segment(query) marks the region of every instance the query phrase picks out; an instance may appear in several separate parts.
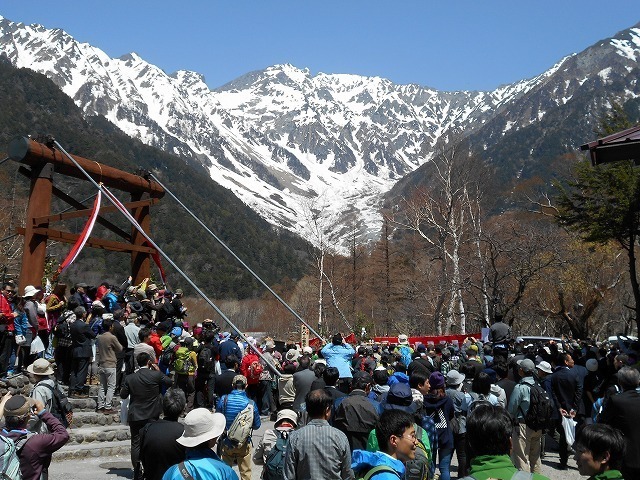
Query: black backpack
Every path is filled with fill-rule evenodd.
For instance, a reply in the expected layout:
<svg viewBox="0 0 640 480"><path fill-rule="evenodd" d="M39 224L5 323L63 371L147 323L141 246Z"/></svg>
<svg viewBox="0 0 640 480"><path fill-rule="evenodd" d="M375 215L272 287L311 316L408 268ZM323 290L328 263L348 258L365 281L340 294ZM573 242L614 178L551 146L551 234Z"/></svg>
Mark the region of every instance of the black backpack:
<svg viewBox="0 0 640 480"><path fill-rule="evenodd" d="M46 387L52 391L52 403L50 413L62 423L65 427L65 428L69 426L70 422L67 418L68 414L71 419L73 415L73 407L67 398L67 397L62 394L57 387L57 383L53 387L49 384L45 383L41 383L42 386Z"/></svg>
<svg viewBox="0 0 640 480"><path fill-rule="evenodd" d="M211 348L208 346L203 344L201 347L197 357L198 363L198 368L202 370L207 373L211 373L214 369L214 360Z"/></svg>
<svg viewBox="0 0 640 480"><path fill-rule="evenodd" d="M528 410L524 416L525 424L532 430L537 431L554 428L553 413L553 404L548 394L545 389L536 382L530 386L530 405Z"/></svg>

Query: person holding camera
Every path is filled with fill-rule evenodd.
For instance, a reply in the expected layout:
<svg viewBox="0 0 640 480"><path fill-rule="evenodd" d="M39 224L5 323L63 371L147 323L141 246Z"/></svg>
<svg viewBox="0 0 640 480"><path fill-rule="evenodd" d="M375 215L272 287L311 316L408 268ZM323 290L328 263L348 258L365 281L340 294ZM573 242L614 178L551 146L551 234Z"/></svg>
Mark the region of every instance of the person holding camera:
<svg viewBox="0 0 640 480"><path fill-rule="evenodd" d="M54 416L46 410L43 401L19 395L9 397L4 405L5 427L0 434L13 440L16 446L22 476L22 480L38 480L42 478L48 478L48 468L51 462L52 454L66 444L69 439L69 435L63 424ZM32 417L36 417L46 425L49 431L48 433L33 433L28 430L27 426Z"/></svg>

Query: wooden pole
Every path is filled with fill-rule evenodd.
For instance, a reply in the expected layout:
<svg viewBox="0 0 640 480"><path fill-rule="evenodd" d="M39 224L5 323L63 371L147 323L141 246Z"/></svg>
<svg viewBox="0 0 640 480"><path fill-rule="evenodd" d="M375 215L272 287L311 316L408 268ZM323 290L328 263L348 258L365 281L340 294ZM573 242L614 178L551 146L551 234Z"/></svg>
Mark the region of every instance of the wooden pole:
<svg viewBox="0 0 640 480"><path fill-rule="evenodd" d="M133 280L133 285L139 284L146 278L150 278L150 255L139 251L131 251L131 268ZM149 205L142 205L131 209L131 214L146 233L150 236L150 229L151 221ZM136 228L132 226L131 235L131 244L137 246L142 246L146 245L146 239ZM132 193L131 198L132 202L137 202L141 200L150 198L148 193Z"/></svg>
<svg viewBox="0 0 640 480"><path fill-rule="evenodd" d="M53 182L53 164L45 163L33 167L31 174L31 182L29 202L26 215L25 230L25 241L24 245L20 278L21 293L25 285L41 285L45 265L47 236L35 233L33 228L40 227L48 227L48 222L35 226L32 219L49 215L51 207Z"/></svg>

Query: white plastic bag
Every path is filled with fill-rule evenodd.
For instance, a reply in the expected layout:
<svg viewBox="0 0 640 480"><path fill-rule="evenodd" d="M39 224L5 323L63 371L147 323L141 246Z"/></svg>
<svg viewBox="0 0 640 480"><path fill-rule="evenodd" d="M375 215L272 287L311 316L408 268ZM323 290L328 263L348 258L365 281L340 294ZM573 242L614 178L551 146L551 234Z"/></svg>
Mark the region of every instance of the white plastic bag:
<svg viewBox="0 0 640 480"><path fill-rule="evenodd" d="M128 425L128 410L129 398L126 398L121 400L120 422L123 425Z"/></svg>
<svg viewBox="0 0 640 480"><path fill-rule="evenodd" d="M563 416L562 420L562 424L566 440L568 446L571 447L575 441L575 429L577 422L570 417Z"/></svg>
<svg viewBox="0 0 640 480"><path fill-rule="evenodd" d="M34 354L38 354L44 351L45 349L42 339L38 336L35 336L35 337L31 343L30 349L30 353L33 355Z"/></svg>

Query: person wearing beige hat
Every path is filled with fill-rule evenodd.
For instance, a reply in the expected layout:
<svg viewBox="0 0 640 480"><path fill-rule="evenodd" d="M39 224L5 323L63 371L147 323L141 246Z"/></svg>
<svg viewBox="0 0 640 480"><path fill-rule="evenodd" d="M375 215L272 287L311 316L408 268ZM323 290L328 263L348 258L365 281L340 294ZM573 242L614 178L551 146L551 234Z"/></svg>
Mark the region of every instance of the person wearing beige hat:
<svg viewBox="0 0 640 480"><path fill-rule="evenodd" d="M29 395L32 399L41 401L47 410L50 411L53 403L53 390L57 388L60 394L64 395L57 383L52 377L54 370L48 360L44 359L37 359L26 368L30 378L30 380L35 384ZM36 423L31 426L30 430L42 433L48 433L47 427L39 418Z"/></svg>
<svg viewBox="0 0 640 480"><path fill-rule="evenodd" d="M185 473L195 479L203 478L225 480L238 480L238 475L213 452L219 437L225 432L225 416L221 413L212 413L206 408L196 408L187 414L184 420L184 434L175 441L187 448L185 461L170 467L163 476L161 480L183 480L189 477Z"/></svg>
<svg viewBox="0 0 640 480"><path fill-rule="evenodd" d="M260 465L264 465L269 454L277 442L278 438L287 438L292 431L297 428L298 421L296 412L290 409L283 409L279 411L278 410L274 428L265 430L264 434L258 446L255 451L253 458L255 463Z"/></svg>

